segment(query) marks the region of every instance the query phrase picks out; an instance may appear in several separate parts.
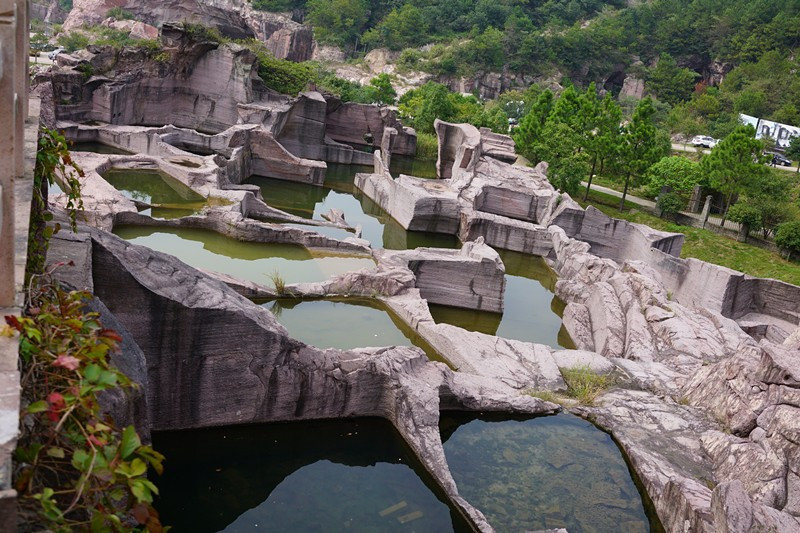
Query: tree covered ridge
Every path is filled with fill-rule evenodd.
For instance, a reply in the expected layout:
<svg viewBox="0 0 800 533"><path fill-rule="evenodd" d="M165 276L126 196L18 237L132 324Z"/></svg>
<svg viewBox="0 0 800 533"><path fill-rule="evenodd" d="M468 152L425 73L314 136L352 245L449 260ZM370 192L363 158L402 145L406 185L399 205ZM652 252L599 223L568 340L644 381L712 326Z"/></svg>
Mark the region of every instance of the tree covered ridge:
<svg viewBox="0 0 800 533"><path fill-rule="evenodd" d="M278 10L301 9L307 12L306 21L313 25L320 40L342 46L355 44L357 40L372 47L384 46L395 50L470 38L476 48L491 49L485 54L475 54L483 63L472 68L494 67L492 51L502 50L502 57L512 70L531 73L554 67L572 75L582 70L608 72L616 63L631 64L635 55L646 62L668 52L681 63L697 69L715 60L737 64L756 60L769 50L787 51L796 47L800 38L800 0L654 0L629 7L624 0L480 0L476 1L458 0L252 0L257 8Z"/></svg>

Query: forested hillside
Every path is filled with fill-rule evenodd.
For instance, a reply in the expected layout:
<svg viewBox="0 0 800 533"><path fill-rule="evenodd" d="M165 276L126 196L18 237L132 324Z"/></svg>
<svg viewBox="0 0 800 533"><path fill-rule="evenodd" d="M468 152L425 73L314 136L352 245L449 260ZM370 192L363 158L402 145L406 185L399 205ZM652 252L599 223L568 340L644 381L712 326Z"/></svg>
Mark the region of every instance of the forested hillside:
<svg viewBox="0 0 800 533"><path fill-rule="evenodd" d="M800 0L655 0L650 2L585 0L548 1L478 0L253 0L255 7L267 10L293 10L313 26L318 41L339 46L355 56L377 46L401 51L399 67L425 71L440 76L473 76L476 72L507 71L538 77L558 74L559 79L584 87L594 80L599 88L618 93L626 76L646 80L646 91L663 103L681 109L670 118L671 129L710 133L721 138L735 127L734 114L741 112L791 123L800 122L796 101L800 101L800 85L794 51L800 43ZM706 85L720 88L704 91Z"/></svg>

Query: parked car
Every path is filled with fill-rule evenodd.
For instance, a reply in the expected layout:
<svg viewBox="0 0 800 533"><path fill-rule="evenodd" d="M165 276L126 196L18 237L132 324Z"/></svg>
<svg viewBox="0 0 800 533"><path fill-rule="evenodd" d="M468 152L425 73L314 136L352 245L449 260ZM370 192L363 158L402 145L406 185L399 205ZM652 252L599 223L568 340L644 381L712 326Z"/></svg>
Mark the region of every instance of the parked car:
<svg viewBox="0 0 800 533"><path fill-rule="evenodd" d="M713 137L700 135L692 138L690 142L693 146L703 147L710 148L714 148L719 141Z"/></svg>
<svg viewBox="0 0 800 533"><path fill-rule="evenodd" d="M56 56L65 51L64 47L59 46L47 54L48 60L49 58L52 62L53 61L55 60Z"/></svg>
<svg viewBox="0 0 800 533"><path fill-rule="evenodd" d="M782 154L778 153L771 152L767 152L766 155L771 156L771 163L774 167L774 165L788 166L792 166L793 162Z"/></svg>

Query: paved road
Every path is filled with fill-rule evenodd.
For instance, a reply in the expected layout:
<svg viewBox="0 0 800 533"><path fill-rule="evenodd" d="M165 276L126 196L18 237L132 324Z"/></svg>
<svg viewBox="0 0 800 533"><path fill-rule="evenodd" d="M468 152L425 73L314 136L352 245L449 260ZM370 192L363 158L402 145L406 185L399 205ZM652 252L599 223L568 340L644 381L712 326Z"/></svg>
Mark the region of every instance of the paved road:
<svg viewBox="0 0 800 533"><path fill-rule="evenodd" d="M699 148L694 146L676 143L672 143L672 151L680 151L693 153L697 153ZM786 171L792 171L797 172L799 168L795 167L778 166L774 167ZM709 149L702 149L702 153L707 154L711 152Z"/></svg>
<svg viewBox="0 0 800 533"><path fill-rule="evenodd" d="M47 56L47 52L41 52L38 57L30 56L30 64L47 65L53 65L54 63Z"/></svg>
<svg viewBox="0 0 800 533"><path fill-rule="evenodd" d="M655 202L637 197L628 194L626 197L626 201L645 207L651 208L655 208L656 206ZM595 190L618 198L622 198L622 193L613 189L593 184L592 183L591 190ZM581 182L581 186L587 187L587 182ZM581 194L580 198L582 198Z"/></svg>

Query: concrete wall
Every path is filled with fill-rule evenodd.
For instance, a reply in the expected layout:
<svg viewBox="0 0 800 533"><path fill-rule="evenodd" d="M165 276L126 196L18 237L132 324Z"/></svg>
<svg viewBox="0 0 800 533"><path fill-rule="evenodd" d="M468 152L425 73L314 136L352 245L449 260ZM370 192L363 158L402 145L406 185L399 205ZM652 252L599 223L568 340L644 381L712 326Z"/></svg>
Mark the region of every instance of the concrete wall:
<svg viewBox="0 0 800 533"><path fill-rule="evenodd" d="M24 271L27 258L27 241L38 128L38 100L28 108L28 2L24 0L0 0L0 120L0 219L0 315L20 315L23 302ZM18 367L18 342L16 338L0 337L0 531L17 531L16 493L12 484L12 453L15 448L19 424L20 382Z"/></svg>

